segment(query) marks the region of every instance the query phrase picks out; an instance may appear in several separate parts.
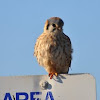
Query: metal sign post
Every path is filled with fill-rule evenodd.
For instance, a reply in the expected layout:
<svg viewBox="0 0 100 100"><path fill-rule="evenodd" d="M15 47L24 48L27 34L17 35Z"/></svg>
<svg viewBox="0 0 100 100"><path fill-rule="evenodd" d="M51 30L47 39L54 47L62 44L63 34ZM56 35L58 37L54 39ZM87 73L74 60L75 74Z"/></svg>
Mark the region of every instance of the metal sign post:
<svg viewBox="0 0 100 100"><path fill-rule="evenodd" d="M49 79L48 75L29 76L14 76L4 77L0 77L0 100L96 100L96 88L95 81L94 77L89 74L82 74L72 75L62 74L57 77L52 78L54 79Z"/></svg>

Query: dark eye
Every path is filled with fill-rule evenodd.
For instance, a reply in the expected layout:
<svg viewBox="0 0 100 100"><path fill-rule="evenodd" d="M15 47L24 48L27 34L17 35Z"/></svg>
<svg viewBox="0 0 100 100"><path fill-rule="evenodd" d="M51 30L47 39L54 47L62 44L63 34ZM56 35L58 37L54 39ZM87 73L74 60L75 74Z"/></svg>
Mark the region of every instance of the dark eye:
<svg viewBox="0 0 100 100"><path fill-rule="evenodd" d="M51 25L54 27L56 27L56 25L54 24Z"/></svg>

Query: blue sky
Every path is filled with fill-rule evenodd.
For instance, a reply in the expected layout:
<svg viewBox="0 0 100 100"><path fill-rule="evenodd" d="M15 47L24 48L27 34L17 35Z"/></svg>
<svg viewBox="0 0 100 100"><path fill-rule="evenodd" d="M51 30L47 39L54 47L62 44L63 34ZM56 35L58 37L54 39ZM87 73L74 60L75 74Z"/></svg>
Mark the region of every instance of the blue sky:
<svg viewBox="0 0 100 100"><path fill-rule="evenodd" d="M100 0L49 0L51 1L43 0L0 0L0 76L4 76L23 75L40 75L47 74L47 73L42 67L41 68L37 62L35 57L33 57L34 46L37 38L43 31L44 24L46 20L47 19L54 16L57 16L62 18L64 22L64 33L68 35L71 39L73 48L73 50L74 48L72 65L69 73L89 73L93 75L96 79L97 89L97 96L98 100L100 99L100 47Z"/></svg>

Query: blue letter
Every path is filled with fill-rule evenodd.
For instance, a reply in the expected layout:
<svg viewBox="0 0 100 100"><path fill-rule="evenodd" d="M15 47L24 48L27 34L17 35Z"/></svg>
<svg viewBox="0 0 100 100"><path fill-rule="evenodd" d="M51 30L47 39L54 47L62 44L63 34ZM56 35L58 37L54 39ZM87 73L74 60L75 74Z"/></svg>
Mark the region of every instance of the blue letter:
<svg viewBox="0 0 100 100"><path fill-rule="evenodd" d="M34 95L39 95L43 93L39 92L31 92L30 95L30 100L39 100L39 98L35 99L37 98L34 98Z"/></svg>
<svg viewBox="0 0 100 100"><path fill-rule="evenodd" d="M4 100L12 100L10 93L6 93L5 96Z"/></svg>
<svg viewBox="0 0 100 100"><path fill-rule="evenodd" d="M50 98L52 100L54 100L52 93L53 92L47 92L46 99L44 100L48 100L50 96Z"/></svg>
<svg viewBox="0 0 100 100"><path fill-rule="evenodd" d="M28 100L28 94L24 92L19 92L21 93L16 93L16 100ZM26 97L24 99L20 99L20 97L19 99L20 95L24 95Z"/></svg>

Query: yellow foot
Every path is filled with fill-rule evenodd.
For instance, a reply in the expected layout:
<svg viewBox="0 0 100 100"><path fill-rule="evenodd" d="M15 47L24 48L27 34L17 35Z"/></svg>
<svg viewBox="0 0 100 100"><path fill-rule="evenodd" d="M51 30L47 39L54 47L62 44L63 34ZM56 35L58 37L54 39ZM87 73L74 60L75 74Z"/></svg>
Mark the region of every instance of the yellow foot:
<svg viewBox="0 0 100 100"><path fill-rule="evenodd" d="M58 73L49 73L49 76L51 80L53 77L53 75L58 76Z"/></svg>

